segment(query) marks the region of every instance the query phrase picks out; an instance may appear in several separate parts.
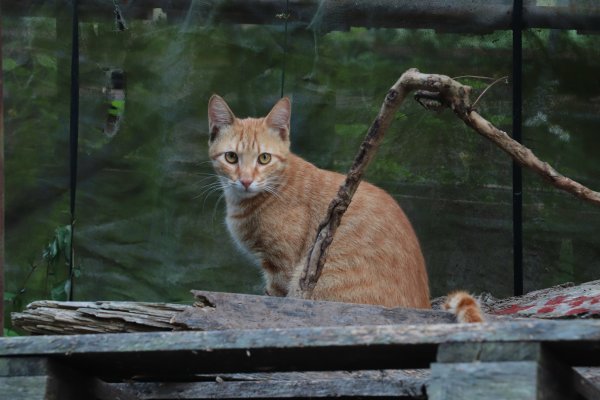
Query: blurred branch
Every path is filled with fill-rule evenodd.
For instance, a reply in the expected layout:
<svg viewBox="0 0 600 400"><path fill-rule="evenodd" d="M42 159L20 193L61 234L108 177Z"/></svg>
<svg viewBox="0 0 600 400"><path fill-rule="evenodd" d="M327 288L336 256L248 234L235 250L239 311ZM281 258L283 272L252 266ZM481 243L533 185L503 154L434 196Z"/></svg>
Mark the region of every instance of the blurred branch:
<svg viewBox="0 0 600 400"><path fill-rule="evenodd" d="M326 216L319 226L314 243L309 252L306 264L300 278L299 288L289 294L293 297L310 298L325 265L328 250L342 217L349 205L366 168L372 159L396 111L411 91L417 91L414 98L426 108L432 110L448 107L471 128L494 143L513 158L517 163L534 171L553 186L570 193L583 200L600 206L600 194L562 175L549 165L535 156L531 150L515 141L505 132L498 129L476 112L471 105L469 97L471 90L470 86L463 85L448 76L432 74L422 74L416 69L408 69L389 90L378 115L371 125L346 178L335 197L329 205Z"/></svg>
<svg viewBox="0 0 600 400"><path fill-rule="evenodd" d="M476 112L470 104L469 94L471 89L445 76L429 74L422 74L413 69L403 75L406 79L404 84L418 90L414 97L419 101L422 96L431 99L435 96L442 105L451 109L468 126L494 143L514 159L517 163L523 167L529 168L553 186L569 193L587 202L600 206L600 193L592 190L585 186L561 174L547 163L539 159L530 149L515 141L505 132L497 128Z"/></svg>

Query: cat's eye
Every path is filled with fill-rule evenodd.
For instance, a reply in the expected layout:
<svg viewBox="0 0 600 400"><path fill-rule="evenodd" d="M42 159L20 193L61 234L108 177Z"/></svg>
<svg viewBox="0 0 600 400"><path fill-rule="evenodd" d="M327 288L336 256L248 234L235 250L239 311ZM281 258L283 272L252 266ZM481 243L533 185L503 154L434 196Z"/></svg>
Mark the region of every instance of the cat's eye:
<svg viewBox="0 0 600 400"><path fill-rule="evenodd" d="M261 153L258 158L258 162L263 165L268 164L271 160L271 154L267 153Z"/></svg>
<svg viewBox="0 0 600 400"><path fill-rule="evenodd" d="M238 162L238 157L236 153L234 152L228 151L230 152L225 152L224 156L226 161L232 164L234 164Z"/></svg>

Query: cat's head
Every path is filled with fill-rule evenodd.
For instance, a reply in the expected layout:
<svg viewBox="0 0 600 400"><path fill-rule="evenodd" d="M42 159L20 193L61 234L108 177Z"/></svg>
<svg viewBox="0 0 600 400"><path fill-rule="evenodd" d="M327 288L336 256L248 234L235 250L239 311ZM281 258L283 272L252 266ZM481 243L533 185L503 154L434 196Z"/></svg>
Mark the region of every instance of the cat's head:
<svg viewBox="0 0 600 400"><path fill-rule="evenodd" d="M208 110L209 132L209 156L227 194L240 198L252 197L263 192L272 192L280 181L282 174L286 167L290 149L290 126L291 104L287 97L278 101L266 117L237 119L225 101L219 95L214 95L209 99Z"/></svg>

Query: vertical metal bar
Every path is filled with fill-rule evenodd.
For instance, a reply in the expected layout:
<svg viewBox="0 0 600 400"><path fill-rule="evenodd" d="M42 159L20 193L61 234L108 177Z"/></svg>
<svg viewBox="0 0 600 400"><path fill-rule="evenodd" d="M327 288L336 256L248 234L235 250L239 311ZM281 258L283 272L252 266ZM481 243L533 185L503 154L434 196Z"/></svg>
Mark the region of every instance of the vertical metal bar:
<svg viewBox="0 0 600 400"><path fill-rule="evenodd" d="M513 138L520 143L522 142L522 55L523 0L513 0L512 34L513 52L512 56L513 94L513 120L512 126ZM522 172L521 168L514 160L512 165L513 187L513 261L514 295L523 295L523 232L522 209L523 198L522 193Z"/></svg>
<svg viewBox="0 0 600 400"><path fill-rule="evenodd" d="M68 300L73 300L74 282L74 247L75 213L77 178L78 142L79 106L79 32L78 9L78 0L72 0L72 33L71 74L70 101L70 139L69 144L70 152L70 208L71 220L70 224L71 230L71 245L69 263L69 271L70 289L68 295Z"/></svg>
<svg viewBox="0 0 600 400"><path fill-rule="evenodd" d="M282 64L281 81L281 90L280 97L283 98L284 94L285 76L288 48L288 20L290 16L289 11L289 0L286 0L286 8L284 16L283 15L284 21L284 52Z"/></svg>
<svg viewBox="0 0 600 400"><path fill-rule="evenodd" d="M2 24L0 20L0 296L2 296L0 300L0 336L3 336L4 328L4 237L5 239L4 230L4 141L3 108L3 94L2 51ZM2 18L2 14L0 11L0 18Z"/></svg>

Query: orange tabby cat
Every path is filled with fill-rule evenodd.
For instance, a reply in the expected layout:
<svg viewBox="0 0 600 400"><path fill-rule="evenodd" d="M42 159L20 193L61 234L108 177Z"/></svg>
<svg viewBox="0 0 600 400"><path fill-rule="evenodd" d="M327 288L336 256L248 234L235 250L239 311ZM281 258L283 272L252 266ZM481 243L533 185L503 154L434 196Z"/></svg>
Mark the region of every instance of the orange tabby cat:
<svg viewBox="0 0 600 400"><path fill-rule="evenodd" d="M291 105L289 99L283 97L265 118L237 119L221 96L213 95L208 105L209 127L209 155L223 186L227 209L226 224L237 245L260 262L266 283L266 294L286 297L299 283L299 278L318 227L331 201L345 177L340 174L320 169L290 152L290 123ZM428 281L424 260L417 238L409 221L395 200L383 190L363 181L342 220L329 250L325 267L313 293L313 299L419 308L430 308Z"/></svg>

